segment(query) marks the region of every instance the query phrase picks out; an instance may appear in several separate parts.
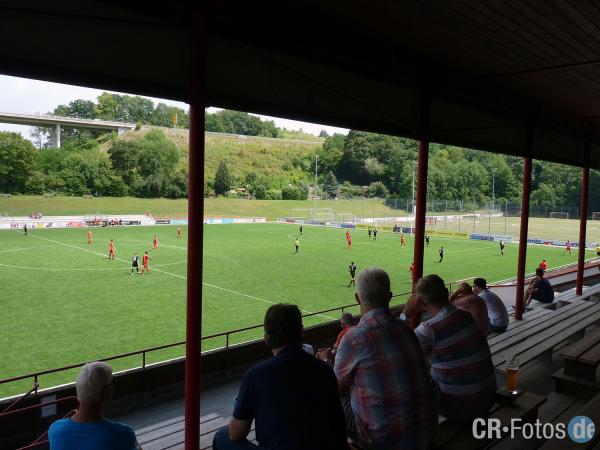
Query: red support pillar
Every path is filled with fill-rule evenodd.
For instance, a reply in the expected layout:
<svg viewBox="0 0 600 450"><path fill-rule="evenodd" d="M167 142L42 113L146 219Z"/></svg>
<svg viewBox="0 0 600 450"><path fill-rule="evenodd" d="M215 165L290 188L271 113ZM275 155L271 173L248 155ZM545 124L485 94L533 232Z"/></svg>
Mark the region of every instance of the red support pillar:
<svg viewBox="0 0 600 450"><path fill-rule="evenodd" d="M589 165L590 143L588 139L585 144L584 158L585 162L585 167L583 168L582 179L580 215L579 247L578 248L578 260L576 286L576 295L582 295L584 271L584 267L586 243L586 232L588 208L589 173Z"/></svg>
<svg viewBox="0 0 600 450"><path fill-rule="evenodd" d="M413 288L419 278L423 277L424 253L424 240L425 230L426 208L427 186L428 167L429 145L428 139L424 137L419 142L418 169L416 199L416 203L414 239L414 260L413 283Z"/></svg>
<svg viewBox="0 0 600 450"><path fill-rule="evenodd" d="M185 399L185 450L198 450L200 443L200 403L201 381L201 345L202 299L203 250L204 173L205 117L204 85L205 49L205 23L203 14L194 14L192 23L191 62L191 89L189 143L188 227L187 300L186 323Z"/></svg>
<svg viewBox="0 0 600 450"><path fill-rule="evenodd" d="M515 303L515 319L521 321L524 309L524 289L525 269L527 250L528 222L529 216L529 209L531 185L532 162L531 158L524 158L524 165L523 183L522 194L521 221L519 243L519 250L517 274L516 300Z"/></svg>

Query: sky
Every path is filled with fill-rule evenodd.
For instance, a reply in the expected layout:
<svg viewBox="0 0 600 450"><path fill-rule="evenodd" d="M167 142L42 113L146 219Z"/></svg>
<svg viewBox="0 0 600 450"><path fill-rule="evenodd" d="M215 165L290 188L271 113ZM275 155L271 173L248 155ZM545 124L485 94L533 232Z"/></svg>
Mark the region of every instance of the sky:
<svg viewBox="0 0 600 450"><path fill-rule="evenodd" d="M82 99L94 101L105 90L100 90L77 86L54 83L37 80L0 75L0 112L33 113L43 113L51 111L60 104L68 104L71 100ZM262 118L274 121L277 126L293 130L301 130L317 135L323 128L331 135L336 132L346 134L348 130L341 128L334 127L267 116L258 115ZM12 131L22 133L24 137L29 138L29 131L30 127L0 123L0 131ZM160 102L188 109L186 104L174 101L148 97L156 103ZM217 108L209 108L209 112L215 112Z"/></svg>

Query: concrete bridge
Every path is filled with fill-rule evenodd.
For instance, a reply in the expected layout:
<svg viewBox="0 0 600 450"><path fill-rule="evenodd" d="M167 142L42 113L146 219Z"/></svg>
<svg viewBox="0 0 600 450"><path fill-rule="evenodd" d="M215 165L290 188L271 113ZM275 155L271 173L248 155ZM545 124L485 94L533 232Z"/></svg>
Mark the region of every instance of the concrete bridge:
<svg viewBox="0 0 600 450"><path fill-rule="evenodd" d="M28 114L4 112L0 112L0 123L5 123L22 125L47 127L51 128L52 139L55 147L59 148L61 145L61 127L66 128L86 129L107 130L115 130L119 134L129 130L134 129L136 125L132 123L116 122L97 119L85 119L70 117L57 116L50 114Z"/></svg>

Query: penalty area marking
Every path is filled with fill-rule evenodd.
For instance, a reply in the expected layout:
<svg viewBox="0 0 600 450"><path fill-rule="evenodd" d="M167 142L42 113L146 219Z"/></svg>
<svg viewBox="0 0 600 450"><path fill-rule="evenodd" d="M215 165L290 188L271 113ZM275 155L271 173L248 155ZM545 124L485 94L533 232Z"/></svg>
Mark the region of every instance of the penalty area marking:
<svg viewBox="0 0 600 450"><path fill-rule="evenodd" d="M242 296L267 303L271 304L275 304L277 303L268 300L224 288L204 282L203 281L203 285L204 285L225 291ZM105 254L97 252L87 249L68 244L42 237L38 236L32 235L34 237L58 244L94 254L105 257ZM168 275L182 279L188 279L184 276L180 275L171 273L163 270L157 269L153 267L153 271L154 271ZM316 314L319 316L332 320L338 320L334 318L323 314ZM119 258L114 258L117 260L129 264L129 261L124 260ZM312 311L302 310L301 311L308 314L312 314Z"/></svg>

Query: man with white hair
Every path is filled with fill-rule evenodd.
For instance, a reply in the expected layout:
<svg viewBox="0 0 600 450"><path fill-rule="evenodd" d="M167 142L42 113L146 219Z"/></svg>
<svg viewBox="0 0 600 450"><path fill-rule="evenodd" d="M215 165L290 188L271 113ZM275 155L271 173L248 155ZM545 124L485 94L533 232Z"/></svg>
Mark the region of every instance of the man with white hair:
<svg viewBox="0 0 600 450"><path fill-rule="evenodd" d="M112 367L103 362L91 362L82 367L76 381L77 396L79 401L79 407L76 413L70 418L56 421L49 427L48 436L52 450L133 450L140 449L133 429L126 425L110 421L103 417L103 412L106 402L112 397L114 388L113 383Z"/></svg>
<svg viewBox="0 0 600 450"><path fill-rule="evenodd" d="M388 308L391 297L389 275L380 268L370 268L362 271L356 283L355 299L360 306L361 318L358 324L348 330L339 345L334 367L344 410L348 435L359 444L370 449L426 449L431 441L437 418L426 363L416 338L409 326L394 317Z"/></svg>

